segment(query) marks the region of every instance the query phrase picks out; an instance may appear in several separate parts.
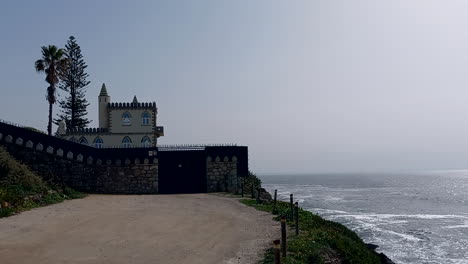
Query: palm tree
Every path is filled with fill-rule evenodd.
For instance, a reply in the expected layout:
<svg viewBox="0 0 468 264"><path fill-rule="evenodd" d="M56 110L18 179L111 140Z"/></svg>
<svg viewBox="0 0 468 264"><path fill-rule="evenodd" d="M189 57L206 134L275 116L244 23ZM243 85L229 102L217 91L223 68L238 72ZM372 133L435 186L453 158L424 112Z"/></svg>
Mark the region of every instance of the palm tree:
<svg viewBox="0 0 468 264"><path fill-rule="evenodd" d="M55 45L49 45L48 47L44 46L42 48L42 58L35 62L35 68L37 72L45 72L46 76L45 81L50 85L47 89L46 99L49 103L49 116L48 125L47 132L48 130L48 135L52 135L52 109L53 105L56 101L56 86L60 80L62 74L66 68L68 63L65 57L65 51L56 47Z"/></svg>

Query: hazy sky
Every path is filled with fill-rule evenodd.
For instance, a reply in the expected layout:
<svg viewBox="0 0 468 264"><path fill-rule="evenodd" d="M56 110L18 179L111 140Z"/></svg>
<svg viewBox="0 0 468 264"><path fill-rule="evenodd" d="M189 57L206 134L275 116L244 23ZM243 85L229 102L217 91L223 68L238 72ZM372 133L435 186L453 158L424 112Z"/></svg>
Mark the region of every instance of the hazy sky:
<svg viewBox="0 0 468 264"><path fill-rule="evenodd" d="M97 96L102 82L106 84L113 101L131 101L134 94L142 101L156 101L159 109L159 125L165 126L165 137L160 138L159 143L236 143L249 146L250 168L259 173L283 173L440 169L468 168L468 5L468 1L433 1L425 0L377 1L249 0L91 1L3 1L0 10L0 75L1 79L0 118L46 130L48 105L45 99L46 86L44 75L34 72L33 62L41 56L40 47L49 44L63 46L70 35L76 36L88 66L91 82L86 95L90 102L89 117L97 127Z"/></svg>

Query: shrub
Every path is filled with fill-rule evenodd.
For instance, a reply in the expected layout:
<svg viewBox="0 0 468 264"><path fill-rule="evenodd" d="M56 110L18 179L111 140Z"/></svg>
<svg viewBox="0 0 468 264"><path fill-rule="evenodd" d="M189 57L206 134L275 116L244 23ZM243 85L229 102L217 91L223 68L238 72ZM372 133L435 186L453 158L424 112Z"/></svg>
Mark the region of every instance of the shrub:
<svg viewBox="0 0 468 264"><path fill-rule="evenodd" d="M24 198L30 195L38 193L44 193L49 189L46 183L38 176L34 173L25 165L13 159L3 147L0 147L0 202L7 202L14 206L22 202Z"/></svg>
<svg viewBox="0 0 468 264"><path fill-rule="evenodd" d="M0 217L5 217L13 214L16 212L33 208L43 205L51 204L63 201L65 199L83 198L85 195L70 188L64 185L58 178L53 175L48 175L48 183L33 172L25 165L17 161L7 152L5 148L0 146Z"/></svg>
<svg viewBox="0 0 468 264"><path fill-rule="evenodd" d="M262 187L261 186L261 181L256 175L256 174L250 171L247 177L243 178L244 188L245 191L251 190L253 184L254 189Z"/></svg>

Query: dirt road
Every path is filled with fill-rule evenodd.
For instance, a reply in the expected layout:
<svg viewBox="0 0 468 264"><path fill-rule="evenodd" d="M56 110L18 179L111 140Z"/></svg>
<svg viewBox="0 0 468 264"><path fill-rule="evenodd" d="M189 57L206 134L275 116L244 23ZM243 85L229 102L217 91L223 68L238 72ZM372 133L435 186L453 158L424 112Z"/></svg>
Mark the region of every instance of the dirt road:
<svg viewBox="0 0 468 264"><path fill-rule="evenodd" d="M255 263L260 258L264 250L277 236L278 224L271 220L271 215L243 205L234 199L211 194L195 194L191 195L91 195L83 199L73 200L24 212L15 216L0 219L0 263L5 264L33 263L37 264L70 263L119 263L186 264Z"/></svg>

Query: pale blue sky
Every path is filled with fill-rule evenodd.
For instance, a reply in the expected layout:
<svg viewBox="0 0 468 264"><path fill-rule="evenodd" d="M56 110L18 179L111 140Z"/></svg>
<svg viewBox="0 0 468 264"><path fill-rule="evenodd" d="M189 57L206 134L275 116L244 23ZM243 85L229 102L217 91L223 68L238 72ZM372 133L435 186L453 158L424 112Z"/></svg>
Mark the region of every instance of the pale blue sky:
<svg viewBox="0 0 468 264"><path fill-rule="evenodd" d="M63 46L70 35L75 36L83 51L92 83L88 89L89 117L97 122L97 95L101 84L105 82L113 101L130 101L135 94L142 101L156 101L159 108L159 124L165 126L166 136L160 139L160 143L236 143L249 146L251 168L258 173L403 170L468 168L468 1L409 1L343 1L205 0L171 1L4 1L0 10L0 73L1 79L0 118L46 130L47 119L46 84L43 76L34 71L33 62L40 57L40 47L49 44Z"/></svg>

